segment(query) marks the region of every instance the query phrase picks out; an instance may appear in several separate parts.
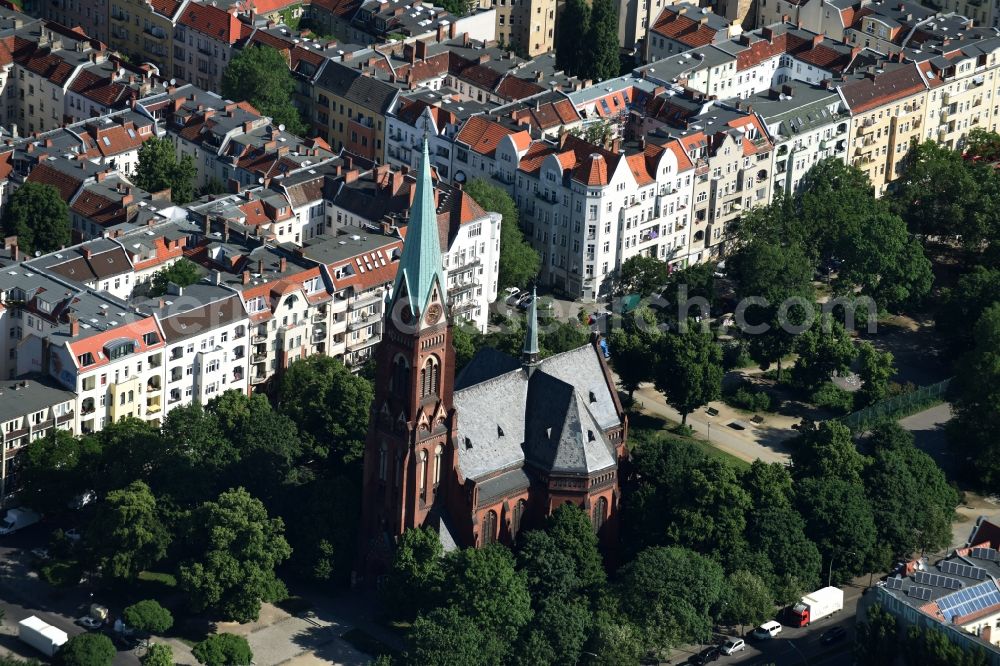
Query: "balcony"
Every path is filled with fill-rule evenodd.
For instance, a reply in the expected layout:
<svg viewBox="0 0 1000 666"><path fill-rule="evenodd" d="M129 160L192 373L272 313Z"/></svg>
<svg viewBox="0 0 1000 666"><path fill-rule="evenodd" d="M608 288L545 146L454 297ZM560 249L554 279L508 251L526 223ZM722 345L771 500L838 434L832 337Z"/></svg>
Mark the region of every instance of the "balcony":
<svg viewBox="0 0 1000 666"><path fill-rule="evenodd" d="M251 385L257 385L262 383L266 381L267 377L265 374L258 374L260 373L251 375L250 381Z"/></svg>
<svg viewBox="0 0 1000 666"><path fill-rule="evenodd" d="M267 339L267 335L262 335L258 333L251 336L251 344L261 344L266 343Z"/></svg>
<svg viewBox="0 0 1000 666"><path fill-rule="evenodd" d="M348 330L357 330L368 326L375 323L379 320L379 315L377 314L362 313L359 317L349 320L348 325Z"/></svg>
<svg viewBox="0 0 1000 666"><path fill-rule="evenodd" d="M149 35L155 39L160 40L166 39L167 35L165 31L161 28L157 26L148 26L143 29L143 32L148 35Z"/></svg>
<svg viewBox="0 0 1000 666"><path fill-rule="evenodd" d="M161 382L159 376L150 377L146 384L146 392L155 392L161 390Z"/></svg>
<svg viewBox="0 0 1000 666"><path fill-rule="evenodd" d="M267 359L267 353L256 353L251 356L251 362L256 364L259 363L264 363Z"/></svg>
<svg viewBox="0 0 1000 666"><path fill-rule="evenodd" d="M197 51L202 54L208 56L212 56L212 49L210 46L206 46L199 43L197 46Z"/></svg>
<svg viewBox="0 0 1000 666"><path fill-rule="evenodd" d="M311 322L315 324L326 322L327 314L325 311L315 313L311 317Z"/></svg>
<svg viewBox="0 0 1000 666"><path fill-rule="evenodd" d="M146 414L155 414L161 412L161 405L159 396L147 400L146 407Z"/></svg>
<svg viewBox="0 0 1000 666"><path fill-rule="evenodd" d="M472 281L461 283L459 283L448 288L449 295L455 295L467 292L480 286L478 282Z"/></svg>

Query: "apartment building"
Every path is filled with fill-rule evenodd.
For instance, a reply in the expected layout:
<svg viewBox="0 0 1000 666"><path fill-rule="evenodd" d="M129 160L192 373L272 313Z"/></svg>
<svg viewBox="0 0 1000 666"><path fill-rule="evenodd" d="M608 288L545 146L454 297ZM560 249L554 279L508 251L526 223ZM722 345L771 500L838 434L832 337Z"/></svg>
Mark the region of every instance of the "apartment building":
<svg viewBox="0 0 1000 666"><path fill-rule="evenodd" d="M157 319L164 336L164 416L177 407L197 403L203 405L230 389L246 394L249 387L248 371L250 360L249 319L239 294L228 288L212 283L216 278L214 273L206 284L201 283L182 288L171 287L164 296L139 305L139 310Z"/></svg>
<svg viewBox="0 0 1000 666"><path fill-rule="evenodd" d="M220 92L223 72L235 53L233 46L252 32L253 27L239 20L237 4L219 8L214 2L189 2L181 12L172 31L173 64L170 77L192 83L203 89Z"/></svg>
<svg viewBox="0 0 1000 666"><path fill-rule="evenodd" d="M838 92L831 86L813 86L800 82L791 81L755 95L737 104L750 106L763 121L774 146L774 163L772 196L780 191L790 195L798 192L802 177L819 161L830 158L846 163L849 151L850 115Z"/></svg>
<svg viewBox="0 0 1000 666"><path fill-rule="evenodd" d="M363 71L330 61L324 68L315 85L314 104L320 118L327 118L325 123L315 125L315 130L336 152L344 148L355 154L370 159L381 158L385 150L385 137L386 115L396 102L399 92L398 87L365 75Z"/></svg>
<svg viewBox="0 0 1000 666"><path fill-rule="evenodd" d="M739 34L742 28L723 17L713 13L709 7L700 7L687 2L678 2L664 7L648 30L646 61L653 61L665 58L672 54L685 52L691 49L725 41Z"/></svg>
<svg viewBox="0 0 1000 666"><path fill-rule="evenodd" d="M752 7L756 17L755 26L759 28L779 23L789 23L838 41L844 41L845 31L851 27L859 11L868 4L870 0L757 0Z"/></svg>
<svg viewBox="0 0 1000 666"><path fill-rule="evenodd" d="M501 43L508 46L521 55L531 58L552 51L554 47L554 32L559 8L556 0L523 0L519 3L515 0L480 0L479 6L495 9L495 39Z"/></svg>
<svg viewBox="0 0 1000 666"><path fill-rule="evenodd" d="M488 105L461 99L456 90L443 88L437 91L426 90L401 95L397 107L387 118L385 162L396 168L416 169L420 164L423 139L429 142L429 153L438 178L451 180L451 162L454 139L460 129L469 118L488 110Z"/></svg>
<svg viewBox="0 0 1000 666"><path fill-rule="evenodd" d="M26 0L22 5L25 12L31 16L54 22L69 27L78 27L87 35L107 44L109 40L109 32L108 19L109 5L108 0Z"/></svg>
<svg viewBox="0 0 1000 666"><path fill-rule="evenodd" d="M900 164L914 140L919 142L923 134L922 126L927 114L927 84L916 63L886 63L880 70L859 72L853 75L838 87L851 116L850 146L849 159L851 164L867 174L878 196L884 193L889 183L899 175Z"/></svg>
<svg viewBox="0 0 1000 666"><path fill-rule="evenodd" d="M43 376L13 380L0 381L0 454L0 504L6 499L9 491L17 487L18 454L30 443L46 436L55 429L75 432L75 394L59 387Z"/></svg>
<svg viewBox="0 0 1000 666"><path fill-rule="evenodd" d="M175 26L182 12L190 0L109 0L109 21L110 27L108 44L112 49L125 54L134 62L147 62L155 65L162 76L169 77L173 71L173 59L172 38Z"/></svg>

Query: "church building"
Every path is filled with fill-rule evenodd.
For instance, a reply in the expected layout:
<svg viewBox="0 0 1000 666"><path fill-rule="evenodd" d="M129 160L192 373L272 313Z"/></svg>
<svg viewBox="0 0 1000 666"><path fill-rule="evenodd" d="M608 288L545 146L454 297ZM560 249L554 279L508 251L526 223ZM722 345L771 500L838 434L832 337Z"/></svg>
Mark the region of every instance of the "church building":
<svg viewBox="0 0 1000 666"><path fill-rule="evenodd" d="M500 542L512 545L522 531L538 525L561 503L577 504L589 515L603 545L610 546L616 542L620 497L618 470L626 455L627 419L601 350L594 343L543 359L539 355L536 299L530 305L522 356L518 359L489 348L482 349L456 377L455 356L435 211L434 190L426 143L394 286L386 312L385 334L375 354L376 374L373 405L365 453L359 573L370 577L386 571L397 539L406 529L428 525L438 531L446 550Z"/></svg>

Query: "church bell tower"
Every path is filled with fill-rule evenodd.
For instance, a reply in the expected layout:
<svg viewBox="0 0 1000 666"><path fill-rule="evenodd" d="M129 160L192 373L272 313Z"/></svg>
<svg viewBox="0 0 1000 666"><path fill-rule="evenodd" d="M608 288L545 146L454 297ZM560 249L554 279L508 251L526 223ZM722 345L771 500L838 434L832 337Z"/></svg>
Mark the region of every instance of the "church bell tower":
<svg viewBox="0 0 1000 666"><path fill-rule="evenodd" d="M446 489L454 467L450 435L453 425L454 356L433 183L426 139L393 290L387 304L382 339L375 353L376 375L371 417L364 458L362 518L359 571L378 574L390 562L395 539L407 529L433 523L445 500Z"/></svg>

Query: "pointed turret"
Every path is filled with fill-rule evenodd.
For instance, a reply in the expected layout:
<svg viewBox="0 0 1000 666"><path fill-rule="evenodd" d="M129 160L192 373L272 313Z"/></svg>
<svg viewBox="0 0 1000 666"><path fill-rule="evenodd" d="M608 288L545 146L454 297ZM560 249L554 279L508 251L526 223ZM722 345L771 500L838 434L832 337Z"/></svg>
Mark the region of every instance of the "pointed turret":
<svg viewBox="0 0 1000 666"><path fill-rule="evenodd" d="M538 362L539 354L537 307L537 289L533 287L532 298L528 309L527 318L526 334L522 350L522 363L524 367L534 366Z"/></svg>
<svg viewBox="0 0 1000 666"><path fill-rule="evenodd" d="M436 285L441 303L446 303L445 284L442 268L442 258L437 221L436 207L427 140L423 144L423 156L417 178L415 196L411 207L406 236L393 291L393 302L398 301L405 293L410 311L415 318L424 315Z"/></svg>

